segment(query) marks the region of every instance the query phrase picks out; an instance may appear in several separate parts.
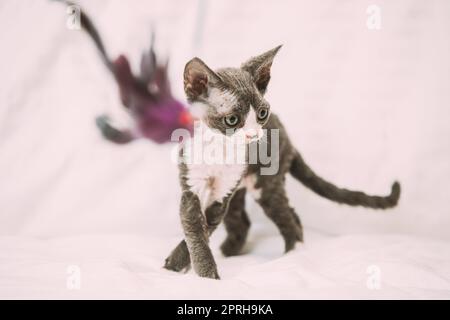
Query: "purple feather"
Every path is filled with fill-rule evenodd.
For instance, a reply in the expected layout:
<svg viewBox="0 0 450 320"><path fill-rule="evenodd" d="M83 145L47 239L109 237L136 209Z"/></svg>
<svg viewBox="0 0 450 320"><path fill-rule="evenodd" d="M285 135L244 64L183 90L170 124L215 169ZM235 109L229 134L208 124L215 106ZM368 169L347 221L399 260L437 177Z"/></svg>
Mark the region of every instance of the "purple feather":
<svg viewBox="0 0 450 320"><path fill-rule="evenodd" d="M140 66L140 73L137 77L132 73L128 59L124 55L120 55L114 62L110 60L103 45L101 38L93 23L85 13L81 10L81 26L87 32L94 42L104 62L113 75L118 85L121 102L129 112L134 121L135 129L117 129L110 125L107 116L101 116L96 119L96 123L105 138L113 142L121 144L130 142L137 138L146 138L158 143L169 142L173 131L179 128L187 129L191 133L193 129L193 120L185 105L173 97L167 72L168 64L159 64L153 48L154 44L154 34L152 36L150 49L142 54ZM65 1L68 5L72 5L72 3Z"/></svg>

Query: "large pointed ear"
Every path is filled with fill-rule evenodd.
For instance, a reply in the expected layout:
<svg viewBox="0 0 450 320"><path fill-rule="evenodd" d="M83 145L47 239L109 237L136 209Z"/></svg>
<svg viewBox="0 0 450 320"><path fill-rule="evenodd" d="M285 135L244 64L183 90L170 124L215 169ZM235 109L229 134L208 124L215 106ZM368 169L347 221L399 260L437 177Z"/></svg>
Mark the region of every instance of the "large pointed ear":
<svg viewBox="0 0 450 320"><path fill-rule="evenodd" d="M258 56L250 58L250 59L241 65L241 69L245 70L251 74L258 89L263 95L267 88L268 84L270 80L270 72L274 57L283 45L279 45L273 49L266 52Z"/></svg>
<svg viewBox="0 0 450 320"><path fill-rule="evenodd" d="M213 84L217 85L220 81L220 77L213 71L199 58L195 57L186 64L184 71L184 89L187 96L190 101L196 100L200 96L207 95L209 85Z"/></svg>

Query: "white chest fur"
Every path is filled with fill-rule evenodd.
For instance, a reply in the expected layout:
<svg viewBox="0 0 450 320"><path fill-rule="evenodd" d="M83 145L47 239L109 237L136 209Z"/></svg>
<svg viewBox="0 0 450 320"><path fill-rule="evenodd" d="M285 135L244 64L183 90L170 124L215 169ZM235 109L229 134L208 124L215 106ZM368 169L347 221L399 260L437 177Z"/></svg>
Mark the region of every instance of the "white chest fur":
<svg viewBox="0 0 450 320"><path fill-rule="evenodd" d="M188 171L187 174L187 183L191 191L195 193L199 198L203 213L207 207L215 201L222 202L225 197L230 194L238 185L247 167L246 161L239 161L238 156L234 157L235 161L228 161L227 155L229 155L230 150L225 147L227 142L222 134L213 135L208 136L197 134L193 138L187 141L184 146L184 157ZM208 156L209 150L221 151L219 156L216 155L213 160ZM237 151L238 147L234 146L233 151L237 154L243 154L245 159L245 151Z"/></svg>
<svg viewBox="0 0 450 320"><path fill-rule="evenodd" d="M245 170L245 166L237 164L226 165L192 164L187 166L189 171L187 182L193 192L199 197L201 205L203 211L212 203L215 201L222 202L223 199L232 192L239 182Z"/></svg>

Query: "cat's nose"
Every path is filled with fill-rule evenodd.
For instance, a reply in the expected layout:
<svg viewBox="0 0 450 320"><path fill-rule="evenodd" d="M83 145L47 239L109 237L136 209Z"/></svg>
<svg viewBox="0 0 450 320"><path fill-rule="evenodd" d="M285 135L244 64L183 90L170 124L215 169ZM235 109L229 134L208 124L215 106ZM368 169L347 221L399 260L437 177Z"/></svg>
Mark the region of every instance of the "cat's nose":
<svg viewBox="0 0 450 320"><path fill-rule="evenodd" d="M246 138L250 140L255 139L258 137L258 134L257 130L253 129L249 129L245 131L245 134Z"/></svg>

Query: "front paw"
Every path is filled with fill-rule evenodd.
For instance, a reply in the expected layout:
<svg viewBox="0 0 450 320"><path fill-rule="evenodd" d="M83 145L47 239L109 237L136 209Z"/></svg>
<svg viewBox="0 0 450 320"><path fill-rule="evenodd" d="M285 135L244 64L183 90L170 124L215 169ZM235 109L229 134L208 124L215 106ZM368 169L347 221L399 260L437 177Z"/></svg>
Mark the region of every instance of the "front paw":
<svg viewBox="0 0 450 320"><path fill-rule="evenodd" d="M285 253L289 253L288 252L295 249L297 242L301 242L297 237L293 236L291 237L285 238Z"/></svg>
<svg viewBox="0 0 450 320"><path fill-rule="evenodd" d="M299 242L303 242L303 231L301 225L296 225L289 233L284 235L285 245L285 253L286 253L294 249L295 249L296 243Z"/></svg>
<svg viewBox="0 0 450 320"><path fill-rule="evenodd" d="M217 269L216 264L213 262L206 263L204 262L199 265L194 265L194 269L197 274L201 277L219 280L220 278Z"/></svg>
<svg viewBox="0 0 450 320"><path fill-rule="evenodd" d="M181 241L177 247L173 250L168 258L166 258L164 268L168 269L169 270L179 272L184 270L188 270L190 266L190 256L186 244L185 240Z"/></svg>
<svg viewBox="0 0 450 320"><path fill-rule="evenodd" d="M172 255L165 259L165 261L164 268L171 271L180 272L184 270L188 270L189 268L189 261L186 261L186 259L177 259L177 257L173 255Z"/></svg>
<svg viewBox="0 0 450 320"><path fill-rule="evenodd" d="M213 268L215 269L205 270L197 273L201 277L213 279L218 280L220 280L219 273L218 275L217 269Z"/></svg>

